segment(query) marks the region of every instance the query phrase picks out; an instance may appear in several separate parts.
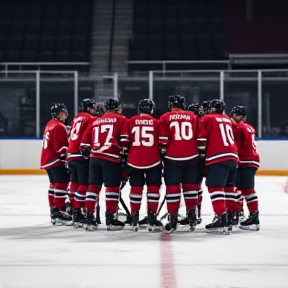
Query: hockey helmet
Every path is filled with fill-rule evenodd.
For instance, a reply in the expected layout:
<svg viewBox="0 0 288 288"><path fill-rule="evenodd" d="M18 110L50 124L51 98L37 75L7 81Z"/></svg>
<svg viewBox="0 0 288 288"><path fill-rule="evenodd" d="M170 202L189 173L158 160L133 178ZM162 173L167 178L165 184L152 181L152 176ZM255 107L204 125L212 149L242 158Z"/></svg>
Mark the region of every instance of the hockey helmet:
<svg viewBox="0 0 288 288"><path fill-rule="evenodd" d="M168 108L170 111L172 107L174 107L182 109L186 109L186 101L185 97L178 95L173 95L169 96L168 104Z"/></svg>
<svg viewBox="0 0 288 288"><path fill-rule="evenodd" d="M200 116L199 109L199 104L197 103L192 103L194 104L191 104L188 106L188 110L194 113L195 115L199 117Z"/></svg>
<svg viewBox="0 0 288 288"><path fill-rule="evenodd" d="M61 103L52 103L50 109L52 118L57 118L60 112L64 112L68 117L68 112L66 107L65 104Z"/></svg>
<svg viewBox="0 0 288 288"><path fill-rule="evenodd" d="M246 116L247 114L247 110L245 106L237 105L238 106L234 106L231 111L230 114L231 118L235 113L236 115L237 116Z"/></svg>
<svg viewBox="0 0 288 288"><path fill-rule="evenodd" d="M226 106L225 102L219 99L215 99L211 100L208 104L208 110L209 110L213 108L214 108L216 113L222 114L225 110Z"/></svg>
<svg viewBox="0 0 288 288"><path fill-rule="evenodd" d="M155 109L155 104L152 100L148 99L143 99L139 101L138 106L138 111L143 113L151 114L152 115Z"/></svg>
<svg viewBox="0 0 288 288"><path fill-rule="evenodd" d="M80 110L83 112L87 112L87 113L89 112L88 108L94 108L95 110L95 101L89 98L85 98L87 99L83 99L80 104Z"/></svg>
<svg viewBox="0 0 288 288"><path fill-rule="evenodd" d="M106 111L118 109L123 107L122 106L120 100L111 98L109 99L107 99L104 104Z"/></svg>

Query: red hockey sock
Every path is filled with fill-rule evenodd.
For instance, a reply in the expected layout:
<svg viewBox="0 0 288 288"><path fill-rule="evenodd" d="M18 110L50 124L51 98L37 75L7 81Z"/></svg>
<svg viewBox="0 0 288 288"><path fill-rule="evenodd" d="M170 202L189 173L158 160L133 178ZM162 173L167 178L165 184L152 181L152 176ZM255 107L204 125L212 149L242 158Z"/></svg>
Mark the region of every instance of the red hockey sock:
<svg viewBox="0 0 288 288"><path fill-rule="evenodd" d="M233 186L227 186L229 187L224 187L225 196L226 204L226 209L228 213L233 213L235 207L236 201L235 203L236 196L235 187Z"/></svg>
<svg viewBox="0 0 288 288"><path fill-rule="evenodd" d="M213 208L216 215L220 215L226 212L226 205L225 200L224 187L208 187L208 189L212 203Z"/></svg>
<svg viewBox="0 0 288 288"><path fill-rule="evenodd" d="M74 204L74 208L84 208L85 206L86 194L86 190L87 192L88 186L86 185L79 185L78 189L75 194Z"/></svg>
<svg viewBox="0 0 288 288"><path fill-rule="evenodd" d="M71 181L70 186L68 190L69 201L70 201L72 207L75 208L77 207L74 207L75 195L75 194L78 188L78 184L76 182L72 182Z"/></svg>
<svg viewBox="0 0 288 288"><path fill-rule="evenodd" d="M106 187L106 210L114 214L115 213L117 212L119 198L120 188L118 187Z"/></svg>
<svg viewBox="0 0 288 288"><path fill-rule="evenodd" d="M251 213L252 212L258 211L258 197L255 190L253 189L244 189L243 188L242 193L246 200L249 212Z"/></svg>
<svg viewBox="0 0 288 288"><path fill-rule="evenodd" d="M55 185L54 183L50 183L48 191L48 200L49 206L50 208L54 206L54 187L55 189L54 185Z"/></svg>
<svg viewBox="0 0 288 288"><path fill-rule="evenodd" d="M92 212L92 214L95 210L95 205L100 193L101 187L94 185L89 185L89 187L87 189L85 201L85 207L86 207L88 212Z"/></svg>
<svg viewBox="0 0 288 288"><path fill-rule="evenodd" d="M61 210L65 207L65 200L67 197L67 190L69 183L55 183L54 196L54 201L55 207L56 207Z"/></svg>
<svg viewBox="0 0 288 288"><path fill-rule="evenodd" d="M236 212L240 212L242 208L243 204L243 198L241 190L238 190L237 188L236 192L235 205L235 210Z"/></svg>
<svg viewBox="0 0 288 288"><path fill-rule="evenodd" d="M150 211L154 211L156 212L158 208L159 200L160 196L159 192L160 190L160 186L147 185L147 210Z"/></svg>
<svg viewBox="0 0 288 288"><path fill-rule="evenodd" d="M142 193L143 187L141 186L132 186L130 192L130 205L131 211L132 213L140 210L141 203L142 199Z"/></svg>
<svg viewBox="0 0 288 288"><path fill-rule="evenodd" d="M182 183L183 194L185 202L186 208L188 210L192 210L196 209L198 202L198 196L197 185L184 183L183 185Z"/></svg>
<svg viewBox="0 0 288 288"><path fill-rule="evenodd" d="M203 190L201 189L197 191L198 195L198 200L197 205L201 205L202 204L203 196Z"/></svg>
<svg viewBox="0 0 288 288"><path fill-rule="evenodd" d="M178 214L179 206L180 206L181 192L180 185L169 185L167 186L166 187L166 197L167 207L168 213L173 214Z"/></svg>

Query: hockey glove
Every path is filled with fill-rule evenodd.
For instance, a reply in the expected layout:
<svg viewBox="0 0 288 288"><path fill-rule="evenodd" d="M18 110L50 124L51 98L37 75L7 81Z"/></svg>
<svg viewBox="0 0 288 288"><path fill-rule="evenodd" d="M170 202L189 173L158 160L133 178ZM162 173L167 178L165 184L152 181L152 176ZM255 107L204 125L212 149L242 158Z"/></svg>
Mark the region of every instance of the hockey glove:
<svg viewBox="0 0 288 288"><path fill-rule="evenodd" d="M82 156L86 159L88 159L90 155L90 149L86 147L83 147L83 149L81 151Z"/></svg>

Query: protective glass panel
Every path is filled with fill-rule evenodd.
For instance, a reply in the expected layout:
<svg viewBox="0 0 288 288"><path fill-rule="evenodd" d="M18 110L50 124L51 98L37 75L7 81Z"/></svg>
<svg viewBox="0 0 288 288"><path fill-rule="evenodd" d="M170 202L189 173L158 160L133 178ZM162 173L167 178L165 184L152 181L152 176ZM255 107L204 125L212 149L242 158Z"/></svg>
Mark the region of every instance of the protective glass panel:
<svg viewBox="0 0 288 288"><path fill-rule="evenodd" d="M36 73L31 72L27 73L21 72L0 72L0 136L17 137L36 137Z"/></svg>
<svg viewBox="0 0 288 288"><path fill-rule="evenodd" d="M288 116L287 112L288 90L288 71L263 71L262 74L262 137L288 137Z"/></svg>
<svg viewBox="0 0 288 288"><path fill-rule="evenodd" d="M224 100L226 104L226 113L229 114L232 108L237 105L242 105L247 108L248 112L247 122L250 124L258 131L258 72L256 71L249 72L245 71L228 71L224 73Z"/></svg>

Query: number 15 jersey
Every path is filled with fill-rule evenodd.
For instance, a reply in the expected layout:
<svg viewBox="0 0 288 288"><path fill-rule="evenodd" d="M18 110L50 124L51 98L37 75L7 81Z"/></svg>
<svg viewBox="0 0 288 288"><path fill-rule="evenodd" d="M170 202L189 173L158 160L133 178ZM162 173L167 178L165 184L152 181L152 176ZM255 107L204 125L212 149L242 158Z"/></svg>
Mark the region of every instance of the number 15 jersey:
<svg viewBox="0 0 288 288"><path fill-rule="evenodd" d="M159 150L159 126L158 122L155 118L148 114L142 113L142 114L134 116L128 120L128 127L130 144L128 156L128 165L134 168L139 169L147 169L160 165L161 161Z"/></svg>
<svg viewBox="0 0 288 288"><path fill-rule="evenodd" d="M174 161L185 161L190 160L195 158L199 155L197 146L198 124L198 118L193 112L180 110L176 111L168 112L161 116L160 121L160 132L159 141L161 146L167 147L165 158Z"/></svg>
<svg viewBox="0 0 288 288"><path fill-rule="evenodd" d="M234 141L234 137L232 127L232 121L228 116L220 114L210 114L202 117L200 121L199 126L198 146L206 150L206 165L231 160L237 162L238 160L237 148Z"/></svg>

